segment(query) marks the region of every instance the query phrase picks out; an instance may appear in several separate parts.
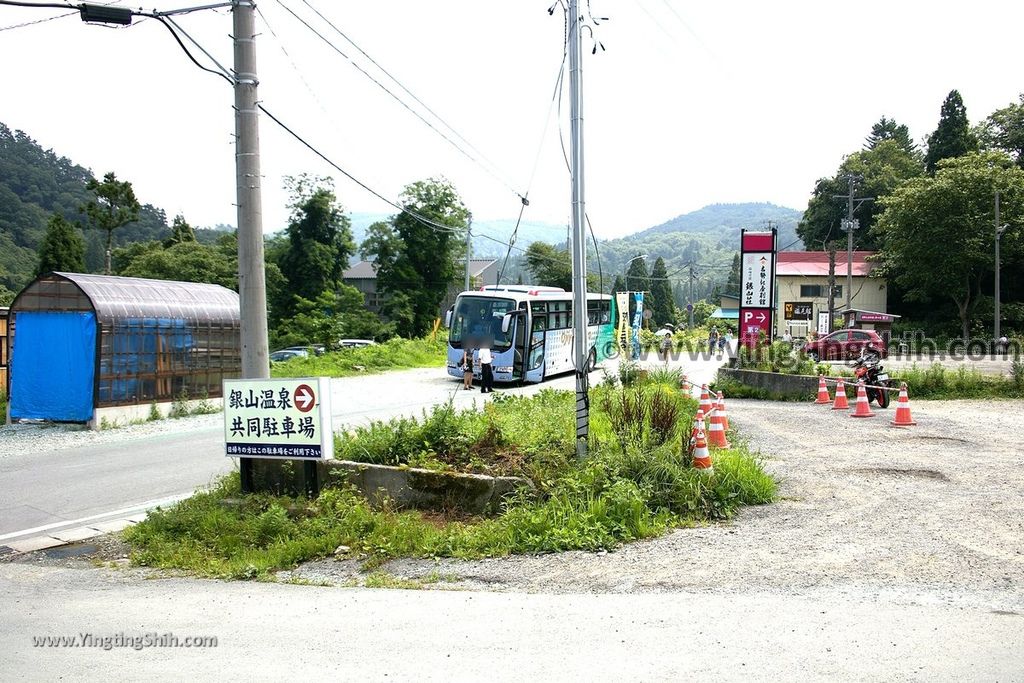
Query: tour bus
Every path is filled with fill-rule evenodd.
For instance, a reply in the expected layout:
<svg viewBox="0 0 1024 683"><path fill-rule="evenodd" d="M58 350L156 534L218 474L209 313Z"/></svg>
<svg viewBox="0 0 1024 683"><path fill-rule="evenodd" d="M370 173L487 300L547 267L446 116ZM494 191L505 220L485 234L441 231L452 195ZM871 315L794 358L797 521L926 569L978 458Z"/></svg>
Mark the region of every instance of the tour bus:
<svg viewBox="0 0 1024 683"><path fill-rule="evenodd" d="M573 317L573 294L560 288L523 285L484 286L480 290L462 292L444 318L449 331L447 366L448 375L462 378L460 367L464 347L476 349L488 343L493 353L492 369L495 382L541 382L547 377L575 370ZM613 303L610 295L587 293L588 347L588 373L599 362L614 352L614 318ZM473 373L479 379L480 369L477 363Z"/></svg>

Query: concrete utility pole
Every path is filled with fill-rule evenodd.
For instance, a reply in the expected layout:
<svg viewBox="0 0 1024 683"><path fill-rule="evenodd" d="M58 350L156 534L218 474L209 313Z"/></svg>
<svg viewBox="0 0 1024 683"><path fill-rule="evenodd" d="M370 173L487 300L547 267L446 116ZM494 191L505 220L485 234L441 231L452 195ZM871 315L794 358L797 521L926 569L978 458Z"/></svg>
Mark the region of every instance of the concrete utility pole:
<svg viewBox="0 0 1024 683"><path fill-rule="evenodd" d="M827 300L828 304L828 332L833 332L834 322L835 296L835 273L837 246L835 240L829 240L827 247L829 258L828 289L828 295Z"/></svg>
<svg viewBox="0 0 1024 683"><path fill-rule="evenodd" d="M694 296L693 292L695 275L694 266L694 262L689 262L689 295L687 311L688 309L688 330L692 330L694 325L693 318L694 300Z"/></svg>
<svg viewBox="0 0 1024 683"><path fill-rule="evenodd" d="M995 260L994 283L994 339L997 345L1001 336L1000 287L1000 243L1001 237L1008 226L1000 224L1000 193L996 189L995 194L994 221L995 229Z"/></svg>
<svg viewBox="0 0 1024 683"><path fill-rule="evenodd" d="M576 380L576 454L579 459L587 456L589 427L588 365L589 347L587 333L587 283L584 185L584 153L583 144L582 85L581 16L578 0L569 0L569 17L568 44L570 79L570 92L572 197L573 271L573 316Z"/></svg>
<svg viewBox="0 0 1024 683"><path fill-rule="evenodd" d="M833 195L847 199L847 218L842 221L842 229L847 232L847 262L846 309L852 308L852 291L853 277L852 273L853 255L853 232L859 228L859 222L853 218L854 211L861 203L874 199L870 197L854 199L854 186L859 177L853 174L848 174L848 195ZM855 207L854 201L858 202Z"/></svg>
<svg viewBox="0 0 1024 683"><path fill-rule="evenodd" d="M471 217L467 224L466 247L466 257L465 274L464 291L470 290L471 286L471 255L472 251L471 238Z"/></svg>
<svg viewBox="0 0 1024 683"><path fill-rule="evenodd" d="M232 5L234 52L234 90L235 100L237 235L238 243L242 378L269 378L267 307L265 283L259 152L254 7L252 0L233 0ZM253 491L252 458L240 458L240 471L243 491Z"/></svg>

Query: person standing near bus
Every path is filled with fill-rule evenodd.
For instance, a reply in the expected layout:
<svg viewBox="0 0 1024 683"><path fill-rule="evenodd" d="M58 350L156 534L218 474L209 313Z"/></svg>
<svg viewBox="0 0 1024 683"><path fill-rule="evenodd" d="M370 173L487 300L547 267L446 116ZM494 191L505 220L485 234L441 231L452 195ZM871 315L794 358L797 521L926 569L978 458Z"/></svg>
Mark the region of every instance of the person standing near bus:
<svg viewBox="0 0 1024 683"><path fill-rule="evenodd" d="M471 341L467 339L462 360L462 365L464 384L464 390L473 390L473 364L474 352L472 346Z"/></svg>
<svg viewBox="0 0 1024 683"><path fill-rule="evenodd" d="M481 393L488 393L493 391L492 355L489 343L485 341L481 344L477 354L481 369Z"/></svg>

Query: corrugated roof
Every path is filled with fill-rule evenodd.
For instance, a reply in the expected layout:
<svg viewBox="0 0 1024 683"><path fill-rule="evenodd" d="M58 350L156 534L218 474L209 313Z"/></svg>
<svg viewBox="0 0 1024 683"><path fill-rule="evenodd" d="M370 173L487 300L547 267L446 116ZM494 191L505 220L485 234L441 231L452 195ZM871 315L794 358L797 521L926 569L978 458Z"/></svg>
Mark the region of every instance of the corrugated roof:
<svg viewBox="0 0 1024 683"><path fill-rule="evenodd" d="M240 319L239 297L237 293L220 285L113 276L58 272L54 274L70 281L80 288L92 303L98 315L115 318L145 317L182 319L204 321L236 321Z"/></svg>
<svg viewBox="0 0 1024 683"><path fill-rule="evenodd" d="M829 257L828 252L820 251L784 251L778 253L776 270L777 276L820 276L827 277L829 269ZM866 261L867 257L878 253L873 251L853 251L853 276L866 276L875 268L876 263ZM835 275L845 277L847 273L847 260L846 251L837 253L835 271Z"/></svg>

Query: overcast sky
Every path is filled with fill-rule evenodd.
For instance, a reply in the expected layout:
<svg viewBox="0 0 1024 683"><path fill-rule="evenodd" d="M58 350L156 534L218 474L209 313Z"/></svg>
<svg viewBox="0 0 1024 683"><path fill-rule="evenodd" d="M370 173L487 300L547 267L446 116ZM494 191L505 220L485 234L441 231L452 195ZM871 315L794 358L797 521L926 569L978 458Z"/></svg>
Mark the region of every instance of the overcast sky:
<svg viewBox="0 0 1024 683"><path fill-rule="evenodd" d="M1017 99L1024 86L1020 78L1020 27L1024 22L1024 2L869 0L856 3L737 0L699 3L680 0L591 0L594 16L610 18L592 31L607 49L591 56L588 36L583 70L587 208L599 238L627 234L715 202L769 201L803 210L816 178L833 173L844 155L859 148L872 123L884 114L906 124L917 141L935 129L942 100L953 87L961 91L972 123ZM261 101L345 169L387 197L396 198L406 183L441 174L452 181L477 219L516 218L520 193L529 193L528 219L563 224L568 220L570 187L553 112L543 139L563 50L563 12L548 16L549 0L494 2L387 0L356 2L308 1L474 146L465 150L491 164L473 163L286 12L288 5L422 115L433 118L299 0L264 0L257 44ZM0 33L0 120L98 174L112 170L133 183L138 197L201 226L235 222L232 91L226 82L195 69L162 26L149 19L122 30L83 24L76 15ZM260 123L265 231L283 228L287 214L281 178L302 172L333 175L332 170L264 117ZM230 13L209 11L177 19L224 66L231 66ZM341 176L335 185L342 203L349 211L387 213L390 207ZM0 27L62 14L59 10L28 10L0 6ZM158 3L161 10L198 3ZM561 128L568 135L567 99Z"/></svg>

